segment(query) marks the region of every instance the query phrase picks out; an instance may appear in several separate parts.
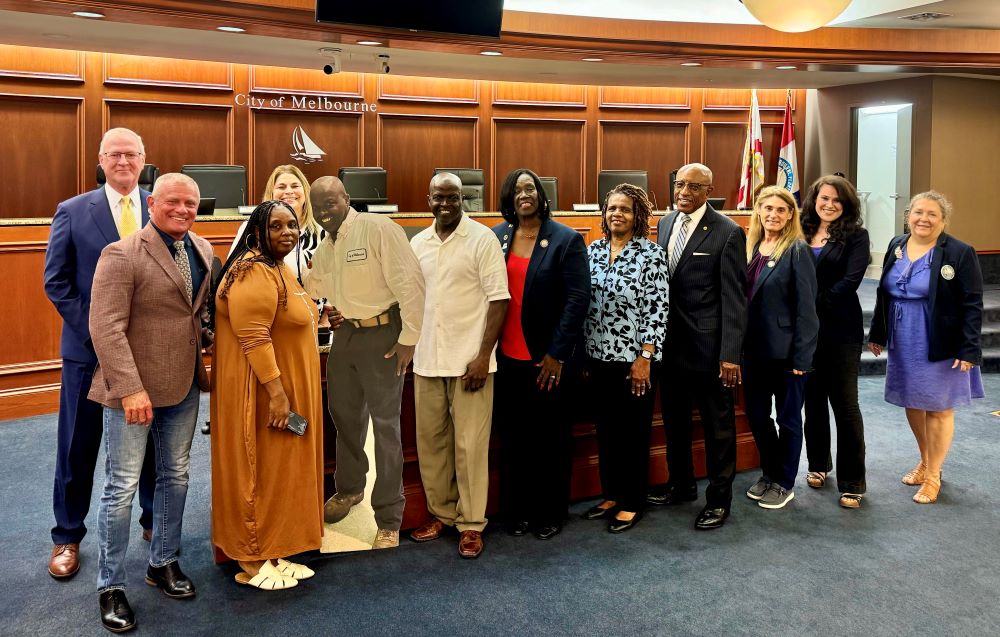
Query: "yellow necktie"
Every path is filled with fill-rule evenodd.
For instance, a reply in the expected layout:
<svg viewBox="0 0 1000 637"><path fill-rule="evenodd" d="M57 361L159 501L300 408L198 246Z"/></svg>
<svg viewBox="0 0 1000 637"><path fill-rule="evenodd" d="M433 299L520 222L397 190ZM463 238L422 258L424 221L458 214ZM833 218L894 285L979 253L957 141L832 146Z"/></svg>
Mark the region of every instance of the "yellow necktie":
<svg viewBox="0 0 1000 637"><path fill-rule="evenodd" d="M119 227L120 238L123 239L135 233L138 229L132 207L132 203L130 197L123 197L121 200L121 213Z"/></svg>

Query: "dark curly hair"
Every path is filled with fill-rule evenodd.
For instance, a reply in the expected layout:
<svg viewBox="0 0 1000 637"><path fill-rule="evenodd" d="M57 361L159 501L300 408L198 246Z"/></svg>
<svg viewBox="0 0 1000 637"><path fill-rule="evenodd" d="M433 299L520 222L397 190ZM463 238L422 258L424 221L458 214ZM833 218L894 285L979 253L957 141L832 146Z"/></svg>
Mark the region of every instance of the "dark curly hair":
<svg viewBox="0 0 1000 637"><path fill-rule="evenodd" d="M645 238L649 235L649 220L651 216L653 207L645 190L635 185L624 183L616 186L609 191L601 207L601 227L605 237L610 239L610 230L606 218L606 213L610 197L616 194L624 195L632 199L635 218L634 225L634 236Z"/></svg>
<svg viewBox="0 0 1000 637"><path fill-rule="evenodd" d="M551 213L548 199L539 177L532 170L525 168L517 168L507 175L500 189L499 204L499 210L506 221L517 226L518 222L515 203L515 189L517 180L521 175L526 174L530 176L537 192L538 204L538 218L543 221L549 218Z"/></svg>
<svg viewBox="0 0 1000 637"><path fill-rule="evenodd" d="M834 175L826 175L813 182L806 194L801 210L801 224L806 241L810 242L820 226L821 220L816 210L816 200L822 186L829 185L835 189L843 209L841 216L829 225L829 241L842 243L856 231L862 227L860 203L856 190L853 184L845 178Z"/></svg>

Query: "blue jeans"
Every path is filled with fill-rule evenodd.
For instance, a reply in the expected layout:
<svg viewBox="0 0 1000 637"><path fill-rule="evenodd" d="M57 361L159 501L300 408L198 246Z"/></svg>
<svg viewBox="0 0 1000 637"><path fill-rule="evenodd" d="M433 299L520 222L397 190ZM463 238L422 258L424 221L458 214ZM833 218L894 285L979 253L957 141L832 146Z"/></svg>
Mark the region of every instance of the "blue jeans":
<svg viewBox="0 0 1000 637"><path fill-rule="evenodd" d="M746 357L743 366L743 375L745 410L758 451L763 475L787 489L793 488L798 467L803 440L803 425L802 414L806 376L793 375L788 361L760 359ZM777 430L771 416L773 406L776 412Z"/></svg>
<svg viewBox="0 0 1000 637"><path fill-rule="evenodd" d="M180 542L183 513L186 501L191 444L198 413L200 394L197 384L193 384L186 398L175 406L154 408L152 425L148 426L126 425L124 410L104 408L105 482L98 513L98 537L99 541L98 590L125 589L125 556L128 548L133 498L135 494L148 441L156 446L156 482L153 505L153 523L149 562L155 568L176 561Z"/></svg>

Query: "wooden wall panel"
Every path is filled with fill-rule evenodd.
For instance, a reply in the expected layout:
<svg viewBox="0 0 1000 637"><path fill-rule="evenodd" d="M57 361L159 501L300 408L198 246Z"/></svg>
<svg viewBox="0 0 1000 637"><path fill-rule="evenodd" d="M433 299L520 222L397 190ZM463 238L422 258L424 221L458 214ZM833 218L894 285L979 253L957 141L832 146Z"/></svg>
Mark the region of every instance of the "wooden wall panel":
<svg viewBox="0 0 1000 637"><path fill-rule="evenodd" d="M738 200L742 149L746 134L746 125L742 123L728 122L705 122L703 129L703 151L704 163L712 169L715 189L711 197L726 197L726 209L735 209ZM763 153L765 160L765 185L773 184L776 176L778 152L780 148L781 123L767 123L762 125Z"/></svg>
<svg viewBox="0 0 1000 637"><path fill-rule="evenodd" d="M20 366L19 371L30 371L24 368L58 361L61 319L45 295L42 283L42 274L47 241L25 241L0 244L0 256L4 264L4 276L0 278L0 298L4 299L5 315L3 334L3 345L0 349L0 375L10 370L10 366ZM30 320L11 320L13 317L30 317Z"/></svg>
<svg viewBox="0 0 1000 637"><path fill-rule="evenodd" d="M106 100L106 127L125 127L134 131L142 137L146 152L146 162L157 166L161 173L178 172L184 164L234 164L232 107L191 103L178 104L153 102Z"/></svg>
<svg viewBox="0 0 1000 637"><path fill-rule="evenodd" d="M390 75L378 75L377 94L379 100L433 102L444 103L479 104L479 80L473 80L409 77Z"/></svg>
<svg viewBox="0 0 1000 637"><path fill-rule="evenodd" d="M289 93L323 95L340 98L362 98L362 74L348 72L326 75L320 70L275 67L251 65L250 69L249 82L249 91L261 93Z"/></svg>
<svg viewBox="0 0 1000 637"><path fill-rule="evenodd" d="M73 196L79 192L78 174L81 157L82 100L23 96L0 95L0 149L0 174L5 185L0 190L0 217L52 217L59 202ZM92 158L94 167L97 163L96 150Z"/></svg>
<svg viewBox="0 0 1000 637"><path fill-rule="evenodd" d="M478 117L421 116L379 113L378 150L375 164L384 167L387 172L389 200L398 204L401 211L425 211L427 207L426 197L429 181L435 168L449 167L460 168L478 168ZM485 192L484 208L492 209L495 196Z"/></svg>
<svg viewBox="0 0 1000 637"><path fill-rule="evenodd" d="M635 169L647 171L650 198L656 205L656 209L668 209L670 200L669 183L669 173L688 162L688 123L682 122L626 121L602 120L600 124L597 170L624 170Z"/></svg>
<svg viewBox="0 0 1000 637"><path fill-rule="evenodd" d="M354 113L322 113L303 111L256 109L252 111L251 132L251 161L249 202L259 202L268 179L275 166L286 164L295 164L301 169L310 182L321 176L336 175L340 166L363 166L361 116ZM301 126L308 136L326 153L320 161L308 164L292 159L292 134L297 126Z"/></svg>
<svg viewBox="0 0 1000 637"><path fill-rule="evenodd" d="M685 110L691 107L691 88L612 86L601 86L599 92L599 107L604 108L652 109L674 109Z"/></svg>
<svg viewBox="0 0 1000 637"><path fill-rule="evenodd" d="M115 54L105 54L104 58L103 73L105 84L116 85L147 86L210 90L231 90L233 86L233 69L231 64L218 62L197 61Z"/></svg>
<svg viewBox="0 0 1000 637"><path fill-rule="evenodd" d="M703 96L703 108L707 110L749 110L752 99L752 93L750 89L717 89L705 88ZM760 110L783 110L786 103L786 89L757 89L758 102ZM796 110L796 91L792 91L792 109Z"/></svg>
<svg viewBox="0 0 1000 637"><path fill-rule="evenodd" d="M573 107L586 107L586 87L578 85L569 85L511 82L494 82L493 87L493 104L498 105Z"/></svg>
<svg viewBox="0 0 1000 637"><path fill-rule="evenodd" d="M50 80L84 81L85 56L83 52L54 49L40 49L0 44L0 76Z"/></svg>
<svg viewBox="0 0 1000 637"><path fill-rule="evenodd" d="M529 167L541 176L549 176L558 178L559 190L558 197L561 207L570 209L572 203L586 201L585 180L586 153L585 138L585 121L581 120L494 118L493 123L492 159L493 173L490 192L498 193L503 180L510 171L522 167Z"/></svg>

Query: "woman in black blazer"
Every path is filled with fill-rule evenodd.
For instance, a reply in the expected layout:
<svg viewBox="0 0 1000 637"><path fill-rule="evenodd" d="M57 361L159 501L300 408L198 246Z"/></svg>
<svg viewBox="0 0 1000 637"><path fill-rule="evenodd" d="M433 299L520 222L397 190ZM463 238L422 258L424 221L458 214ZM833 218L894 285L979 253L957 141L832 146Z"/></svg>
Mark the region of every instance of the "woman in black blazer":
<svg viewBox="0 0 1000 637"><path fill-rule="evenodd" d="M774 509L783 508L794 496L793 489L802 443L802 415L805 375L811 369L819 326L815 305L816 295L816 275L812 256L803 240L798 209L790 193L781 187L773 186L763 189L757 198L749 229L747 244L747 269L748 323L744 347L743 376L746 414L760 455L762 475L745 493L763 508ZM778 433L771 417L772 399L777 412Z"/></svg>
<svg viewBox="0 0 1000 637"><path fill-rule="evenodd" d="M567 370L581 337L590 298L590 276L585 242L578 232L551 219L548 201L538 176L528 169L512 170L501 187L499 208L506 222L493 227L506 259L511 297L498 346L495 403L495 420L501 433L501 511L508 534L519 536L531 531L540 539L548 539L560 533L568 508L572 432L565 392Z"/></svg>
<svg viewBox="0 0 1000 637"><path fill-rule="evenodd" d="M816 305L819 322L818 344L813 361L813 371L806 379L804 433L808 462L807 485L822 489L833 466L831 454L830 411L832 407L837 429L837 485L841 496L838 504L845 508L859 508L866 489L864 426L858 400L858 377L860 356L864 339L862 312L857 292L870 260L869 234L862 226L859 200L854 186L842 177L831 175L816 179L807 192L802 210L802 223L805 239L814 253L818 291Z"/></svg>
<svg viewBox="0 0 1000 637"><path fill-rule="evenodd" d="M907 211L909 233L894 238L887 248L869 339L869 348L877 357L887 347L888 353L885 393L886 401L905 408L907 420L916 439L921 457L917 466L901 478L904 484L922 486L912 499L917 503L926 504L936 502L941 485L941 468L950 448L954 430L954 408L985 396L979 367L982 359L980 340L983 308L982 297L982 277L976 252L972 247L943 232L953 209L950 203L941 193L930 191L914 196Z"/></svg>

